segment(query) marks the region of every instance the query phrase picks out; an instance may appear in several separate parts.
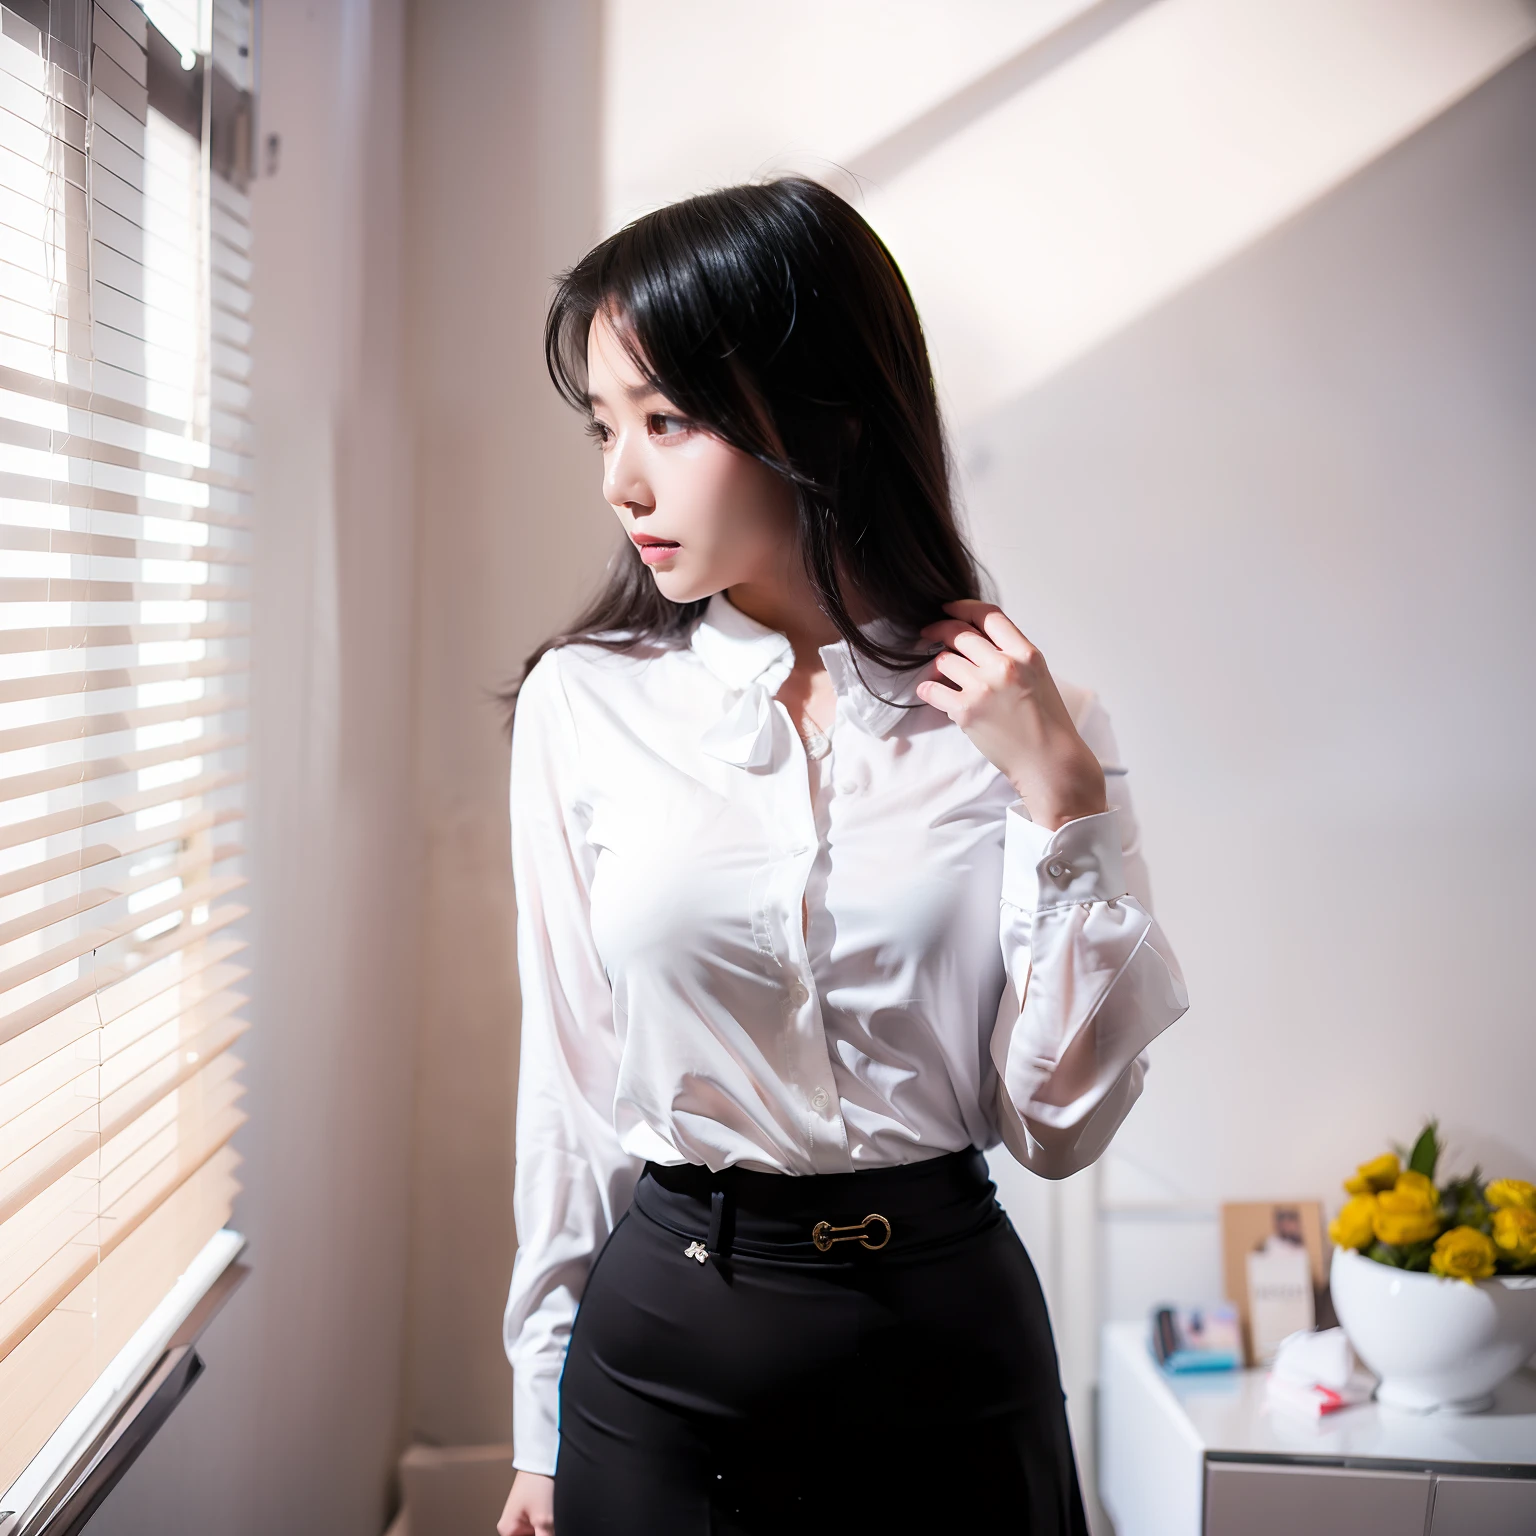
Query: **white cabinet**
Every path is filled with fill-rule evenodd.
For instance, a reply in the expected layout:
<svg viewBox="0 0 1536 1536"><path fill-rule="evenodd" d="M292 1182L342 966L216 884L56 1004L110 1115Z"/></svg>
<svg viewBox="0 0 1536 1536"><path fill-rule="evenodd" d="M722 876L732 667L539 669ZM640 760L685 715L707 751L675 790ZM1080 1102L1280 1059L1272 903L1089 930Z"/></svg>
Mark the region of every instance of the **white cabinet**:
<svg viewBox="0 0 1536 1536"><path fill-rule="evenodd" d="M1429 1536L1532 1536L1536 1531L1536 1478L1469 1477L1458 1475L1440 1475L1436 1477Z"/></svg>
<svg viewBox="0 0 1536 1536"><path fill-rule="evenodd" d="M1270 1412L1264 1404L1263 1370L1169 1378L1152 1360L1141 1324L1112 1324L1104 1331L1099 1402L1099 1494L1119 1536L1421 1536L1536 1536L1536 1375L1523 1371L1500 1389L1494 1411L1466 1417L1414 1416L1362 1404L1316 1423Z"/></svg>
<svg viewBox="0 0 1536 1536"><path fill-rule="evenodd" d="M1424 1532L1434 1482L1431 1474L1209 1461L1206 1467L1203 1536L1402 1536Z"/></svg>

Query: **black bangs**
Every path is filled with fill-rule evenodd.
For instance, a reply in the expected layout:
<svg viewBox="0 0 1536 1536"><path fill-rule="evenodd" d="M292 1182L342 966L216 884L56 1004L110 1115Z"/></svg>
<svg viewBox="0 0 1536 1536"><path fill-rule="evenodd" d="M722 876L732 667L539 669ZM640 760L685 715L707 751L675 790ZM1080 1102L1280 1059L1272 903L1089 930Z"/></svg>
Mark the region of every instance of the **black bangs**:
<svg viewBox="0 0 1536 1536"><path fill-rule="evenodd" d="M778 472L795 489L802 558L821 607L856 653L896 668L923 664L928 653L879 646L863 636L849 615L844 593L850 583L873 610L914 634L954 598L981 596L978 566L955 520L949 463L925 341L908 286L884 244L851 204L814 181L794 176L714 190L644 215L602 242L559 278L543 331L546 366L556 389L574 409L588 411L587 349L590 327L602 315L644 378L691 420ZM525 663L524 675L548 646L584 639L621 648L646 640L672 641L684 636L705 603L675 604L663 598L628 540L600 594L566 631L547 640ZM599 639L602 631L623 631L629 641Z"/></svg>
<svg viewBox="0 0 1536 1536"><path fill-rule="evenodd" d="M812 311L822 306L820 287L803 271L818 246L832 243L819 229L812 200L764 199L758 186L719 191L659 210L609 238L562 278L546 324L546 362L558 390L574 408L586 409L586 354L589 326L603 313L643 378L672 402L737 447L763 458L794 479L775 430L774 416L852 405L850 391L800 354L808 337L828 328ZM794 399L808 385L812 398Z"/></svg>

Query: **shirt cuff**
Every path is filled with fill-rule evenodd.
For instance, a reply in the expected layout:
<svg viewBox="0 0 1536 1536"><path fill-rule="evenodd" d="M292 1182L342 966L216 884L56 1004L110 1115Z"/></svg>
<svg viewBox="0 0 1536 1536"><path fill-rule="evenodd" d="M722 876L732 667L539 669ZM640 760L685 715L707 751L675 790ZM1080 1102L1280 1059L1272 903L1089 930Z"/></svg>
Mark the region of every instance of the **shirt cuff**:
<svg viewBox="0 0 1536 1536"><path fill-rule="evenodd" d="M1126 895L1118 808L1068 821L1052 832L1029 820L1022 798L1006 808L1001 900L1028 913L1074 904L1111 900Z"/></svg>
<svg viewBox="0 0 1536 1536"><path fill-rule="evenodd" d="M559 1370L552 1375L529 1368L522 1370L514 1369L513 1412L513 1468L550 1476L554 1474L558 1449L557 1403L559 1382Z"/></svg>

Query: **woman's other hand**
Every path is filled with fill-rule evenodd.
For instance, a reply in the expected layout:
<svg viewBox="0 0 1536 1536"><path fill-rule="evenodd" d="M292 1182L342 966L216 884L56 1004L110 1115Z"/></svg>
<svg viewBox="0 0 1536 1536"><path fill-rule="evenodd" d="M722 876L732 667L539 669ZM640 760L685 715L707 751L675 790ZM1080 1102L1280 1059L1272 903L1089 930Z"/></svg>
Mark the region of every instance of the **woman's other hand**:
<svg viewBox="0 0 1536 1536"><path fill-rule="evenodd" d="M554 1481L551 1477L520 1470L515 1473L512 1488L497 1526L498 1536L554 1536L553 1505Z"/></svg>
<svg viewBox="0 0 1536 1536"><path fill-rule="evenodd" d="M1053 831L1068 821L1107 810L1105 779L1098 760L1079 734L1040 653L996 604L964 598L942 605L952 617L926 625L919 633L948 647L934 657L934 665L947 681L930 680L917 684L916 695L948 715L1013 785L1036 823Z"/></svg>

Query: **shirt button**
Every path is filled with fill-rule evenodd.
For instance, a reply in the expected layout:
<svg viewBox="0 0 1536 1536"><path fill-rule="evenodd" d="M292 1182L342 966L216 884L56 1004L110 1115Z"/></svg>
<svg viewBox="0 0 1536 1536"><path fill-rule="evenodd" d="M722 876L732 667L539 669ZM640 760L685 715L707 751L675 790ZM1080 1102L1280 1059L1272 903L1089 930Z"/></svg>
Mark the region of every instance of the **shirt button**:
<svg viewBox="0 0 1536 1536"><path fill-rule="evenodd" d="M1047 868L1048 874L1054 879L1059 879L1070 873L1069 867L1059 861L1052 861Z"/></svg>
<svg viewBox="0 0 1536 1536"><path fill-rule="evenodd" d="M808 993L804 986L797 981L791 985L789 992L790 999L794 1006L798 1007L804 1004L808 999Z"/></svg>
<svg viewBox="0 0 1536 1536"><path fill-rule="evenodd" d="M860 785L854 779L844 779L836 784L837 792L842 795L855 796L859 791Z"/></svg>
<svg viewBox="0 0 1536 1536"><path fill-rule="evenodd" d="M829 1101L829 1096L823 1088L817 1088L811 1096L810 1101L812 1107L819 1112L825 1109Z"/></svg>

